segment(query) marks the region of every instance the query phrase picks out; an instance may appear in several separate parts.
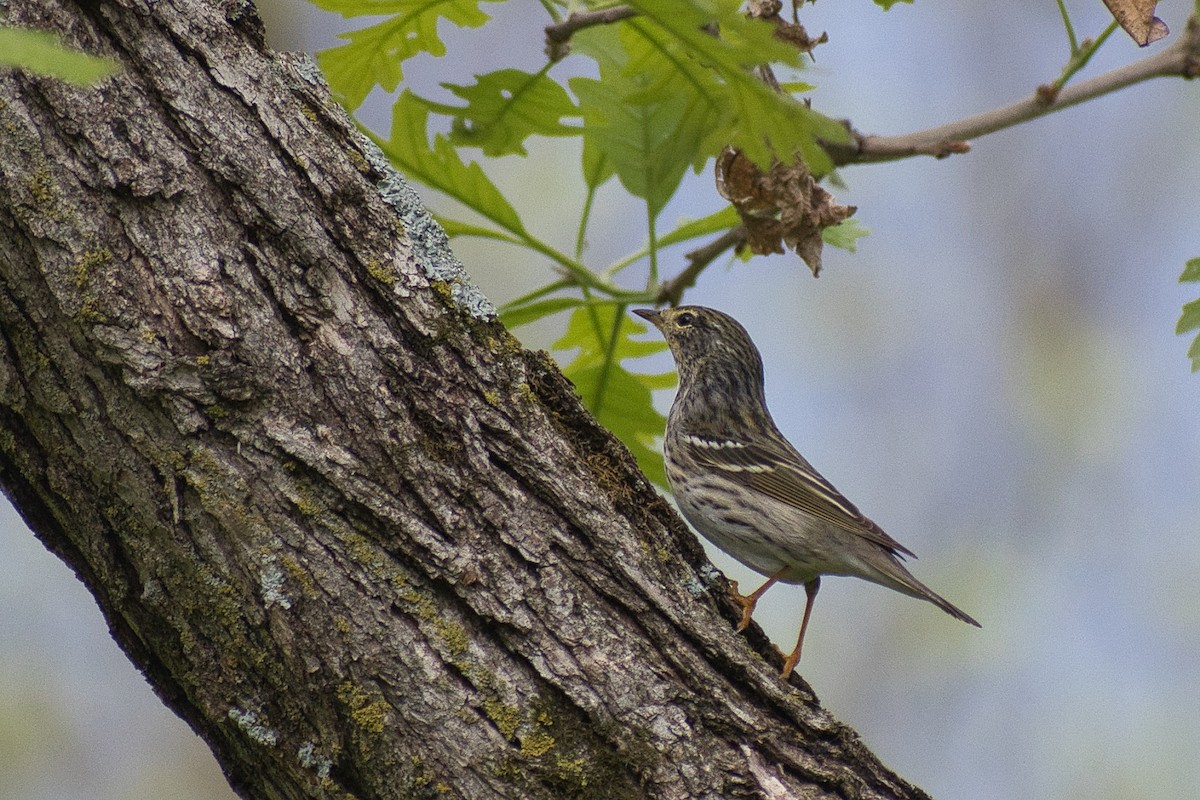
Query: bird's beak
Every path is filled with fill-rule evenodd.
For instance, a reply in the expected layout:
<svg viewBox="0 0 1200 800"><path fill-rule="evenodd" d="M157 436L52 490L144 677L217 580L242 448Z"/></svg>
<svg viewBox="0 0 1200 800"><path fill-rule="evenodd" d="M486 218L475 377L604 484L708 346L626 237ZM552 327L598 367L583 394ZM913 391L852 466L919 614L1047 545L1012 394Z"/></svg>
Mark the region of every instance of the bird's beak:
<svg viewBox="0 0 1200 800"><path fill-rule="evenodd" d="M661 329L662 323L663 321L660 313L652 309L633 309L632 312L638 316L652 323L657 328Z"/></svg>

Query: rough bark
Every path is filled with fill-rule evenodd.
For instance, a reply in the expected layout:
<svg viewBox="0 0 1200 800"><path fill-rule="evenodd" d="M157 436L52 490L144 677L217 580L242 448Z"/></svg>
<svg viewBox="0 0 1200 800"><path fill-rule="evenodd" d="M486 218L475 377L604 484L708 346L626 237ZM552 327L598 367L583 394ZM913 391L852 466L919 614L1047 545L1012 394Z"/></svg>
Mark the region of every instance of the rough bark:
<svg viewBox="0 0 1200 800"><path fill-rule="evenodd" d="M54 30L83 50L119 58L126 71L90 91L6 69L0 72L0 482L33 530L92 590L116 639L161 697L209 743L235 789L246 798L919 797L823 710L801 680L779 681L777 656L756 630L747 639L732 632L736 612L693 538L642 477L624 449L594 423L548 358L520 348L462 276L439 230L331 100L309 61L270 54L251 8L239 2L11 0L5 23Z"/></svg>

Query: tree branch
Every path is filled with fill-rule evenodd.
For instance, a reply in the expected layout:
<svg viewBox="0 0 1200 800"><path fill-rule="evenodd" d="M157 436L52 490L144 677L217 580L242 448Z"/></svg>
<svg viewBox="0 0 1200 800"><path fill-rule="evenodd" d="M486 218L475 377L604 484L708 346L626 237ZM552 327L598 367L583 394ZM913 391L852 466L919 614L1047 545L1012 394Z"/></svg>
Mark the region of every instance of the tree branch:
<svg viewBox="0 0 1200 800"><path fill-rule="evenodd" d="M616 6L595 11L572 13L562 22L546 26L545 30L547 55L554 61L562 60L569 52L569 40L578 31L596 25L611 24L637 15L637 10L627 6Z"/></svg>
<svg viewBox="0 0 1200 800"><path fill-rule="evenodd" d="M746 242L747 232L744 225L738 225L711 242L686 254L689 265L674 278L661 284L656 298L658 303L665 303L673 306L679 303L685 290L693 286L700 273L722 253L731 248L737 248Z"/></svg>
<svg viewBox="0 0 1200 800"><path fill-rule="evenodd" d="M1066 88L1056 93L1042 87L1028 98L1000 108L930 129L901 136L863 135L852 131L856 142L849 146L830 145L826 148L837 165L890 161L917 155L931 155L938 158L969 151L970 146L967 140L1005 129L1156 77L1173 76L1193 78L1200 74L1200 22L1193 16L1188 21L1182 36L1170 46L1157 54Z"/></svg>

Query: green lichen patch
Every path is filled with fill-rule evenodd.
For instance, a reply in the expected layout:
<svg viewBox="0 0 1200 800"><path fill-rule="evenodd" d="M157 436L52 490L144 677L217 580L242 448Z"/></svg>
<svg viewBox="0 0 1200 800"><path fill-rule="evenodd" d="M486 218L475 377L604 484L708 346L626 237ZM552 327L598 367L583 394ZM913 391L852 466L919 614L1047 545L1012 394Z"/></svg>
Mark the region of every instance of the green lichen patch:
<svg viewBox="0 0 1200 800"><path fill-rule="evenodd" d="M375 546L364 537L356 533L348 532L344 534L343 539L355 563L368 569L373 577L386 580L390 577L385 572L386 562Z"/></svg>
<svg viewBox="0 0 1200 800"><path fill-rule="evenodd" d="M377 735L383 733L391 706L385 701L381 700L369 704L352 712L351 717L358 726L367 731Z"/></svg>
<svg viewBox="0 0 1200 800"><path fill-rule="evenodd" d="M587 763L583 758L557 758L554 763L557 778L565 784L578 787L580 791L586 790L589 786Z"/></svg>
<svg viewBox="0 0 1200 800"><path fill-rule="evenodd" d="M397 281L397 277L391 267L373 258L366 266L368 274L376 280L388 286L393 286Z"/></svg>
<svg viewBox="0 0 1200 800"><path fill-rule="evenodd" d="M557 797L579 800L618 800L645 796L638 784L637 776L647 771L658 756L651 745L626 731L597 736L594 727L577 720L579 710L568 704L559 705L543 696L535 699L531 709L535 726L527 737L530 747L522 747L523 754L531 756L552 737L553 743L539 757L531 758L527 766L552 788ZM610 741L622 741L621 751L617 753Z"/></svg>
<svg viewBox="0 0 1200 800"><path fill-rule="evenodd" d="M99 308L97 299L91 298L85 300L81 306L79 312L75 315L78 321L90 324L105 324L109 321L109 317Z"/></svg>
<svg viewBox="0 0 1200 800"><path fill-rule="evenodd" d="M464 627L460 623L439 617L434 622L435 629L451 656L457 658L466 654L469 646L469 638Z"/></svg>
<svg viewBox="0 0 1200 800"><path fill-rule="evenodd" d="M57 197L49 169L46 165L42 164L33 172L28 181L27 188L34 201L40 206L45 207L52 206L55 202Z"/></svg>
<svg viewBox="0 0 1200 800"><path fill-rule="evenodd" d="M293 486L294 496L290 498L302 515L306 517L313 517L321 515L324 511L324 505L314 494L311 488L297 481Z"/></svg>
<svg viewBox="0 0 1200 800"><path fill-rule="evenodd" d="M204 412L207 417L213 420L220 420L228 418L230 414L229 410L224 406L217 404L213 404L204 407Z"/></svg>
<svg viewBox="0 0 1200 800"><path fill-rule="evenodd" d="M439 778L436 772L427 765L419 755L411 755L408 764L398 764L396 795L414 800L438 800L454 790L449 784Z"/></svg>
<svg viewBox="0 0 1200 800"><path fill-rule="evenodd" d="M397 574L391 582L396 598L406 604L410 612L419 620L429 626L423 629L428 633L431 626L433 637L442 645L454 664L465 671L469 671L471 667L460 659L468 653L470 639L467 631L461 623L446 616L439 608L432 595L408 583L404 576Z"/></svg>
<svg viewBox="0 0 1200 800"><path fill-rule="evenodd" d="M315 584L309 572L303 568L299 562L291 556L282 556L279 560L287 574L294 582L300 585L306 597L314 597L317 593Z"/></svg>
<svg viewBox="0 0 1200 800"><path fill-rule="evenodd" d="M485 713L496 725L498 729L505 738L511 740L515 736L517 729L521 722L521 711L514 706L505 704L497 698L489 697L483 701L483 709Z"/></svg>
<svg viewBox="0 0 1200 800"><path fill-rule="evenodd" d="M526 756L536 758L544 755L554 748L556 739L542 730L535 730L519 737L522 754Z"/></svg>
<svg viewBox="0 0 1200 800"><path fill-rule="evenodd" d="M537 396L527 381L522 381L516 385L515 395L528 404L535 406L538 402Z"/></svg>
<svg viewBox="0 0 1200 800"><path fill-rule="evenodd" d="M649 767L655 756L650 744L641 745L622 734L623 750L618 754L606 736L596 736L592 725L578 723L579 710L568 704L559 706L540 697L533 698L525 709L504 702L492 693L482 702L482 709L504 737L517 745L491 766L494 774L507 780L539 787L549 797L577 800L618 800L643 796L635 776ZM491 693L495 688L484 685L480 690Z"/></svg>
<svg viewBox="0 0 1200 800"><path fill-rule="evenodd" d="M355 148L347 148L345 152L355 169L364 175L369 175L371 172L370 164L360 151Z"/></svg>
<svg viewBox="0 0 1200 800"><path fill-rule="evenodd" d="M107 247L94 250L88 250L81 254L72 265L72 274L76 288L81 288L87 284L93 276L97 268L105 266L112 262L112 253Z"/></svg>
<svg viewBox="0 0 1200 800"><path fill-rule="evenodd" d="M369 691L347 680L338 687L337 694L339 701L350 710L350 717L359 729L369 734L376 735L382 734L385 729L388 717L392 709L380 693L374 690Z"/></svg>

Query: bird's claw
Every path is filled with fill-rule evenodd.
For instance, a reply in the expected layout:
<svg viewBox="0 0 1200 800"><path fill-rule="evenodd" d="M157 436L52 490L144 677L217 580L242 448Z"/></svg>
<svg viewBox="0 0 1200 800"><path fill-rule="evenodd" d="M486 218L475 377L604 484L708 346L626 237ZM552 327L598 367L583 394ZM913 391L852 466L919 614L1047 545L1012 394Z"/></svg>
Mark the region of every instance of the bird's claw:
<svg viewBox="0 0 1200 800"><path fill-rule="evenodd" d="M757 598L740 594L737 590L738 586L736 581L730 581L730 592L734 600L742 609L742 616L736 628L736 632L742 632L749 626L756 604Z"/></svg>

